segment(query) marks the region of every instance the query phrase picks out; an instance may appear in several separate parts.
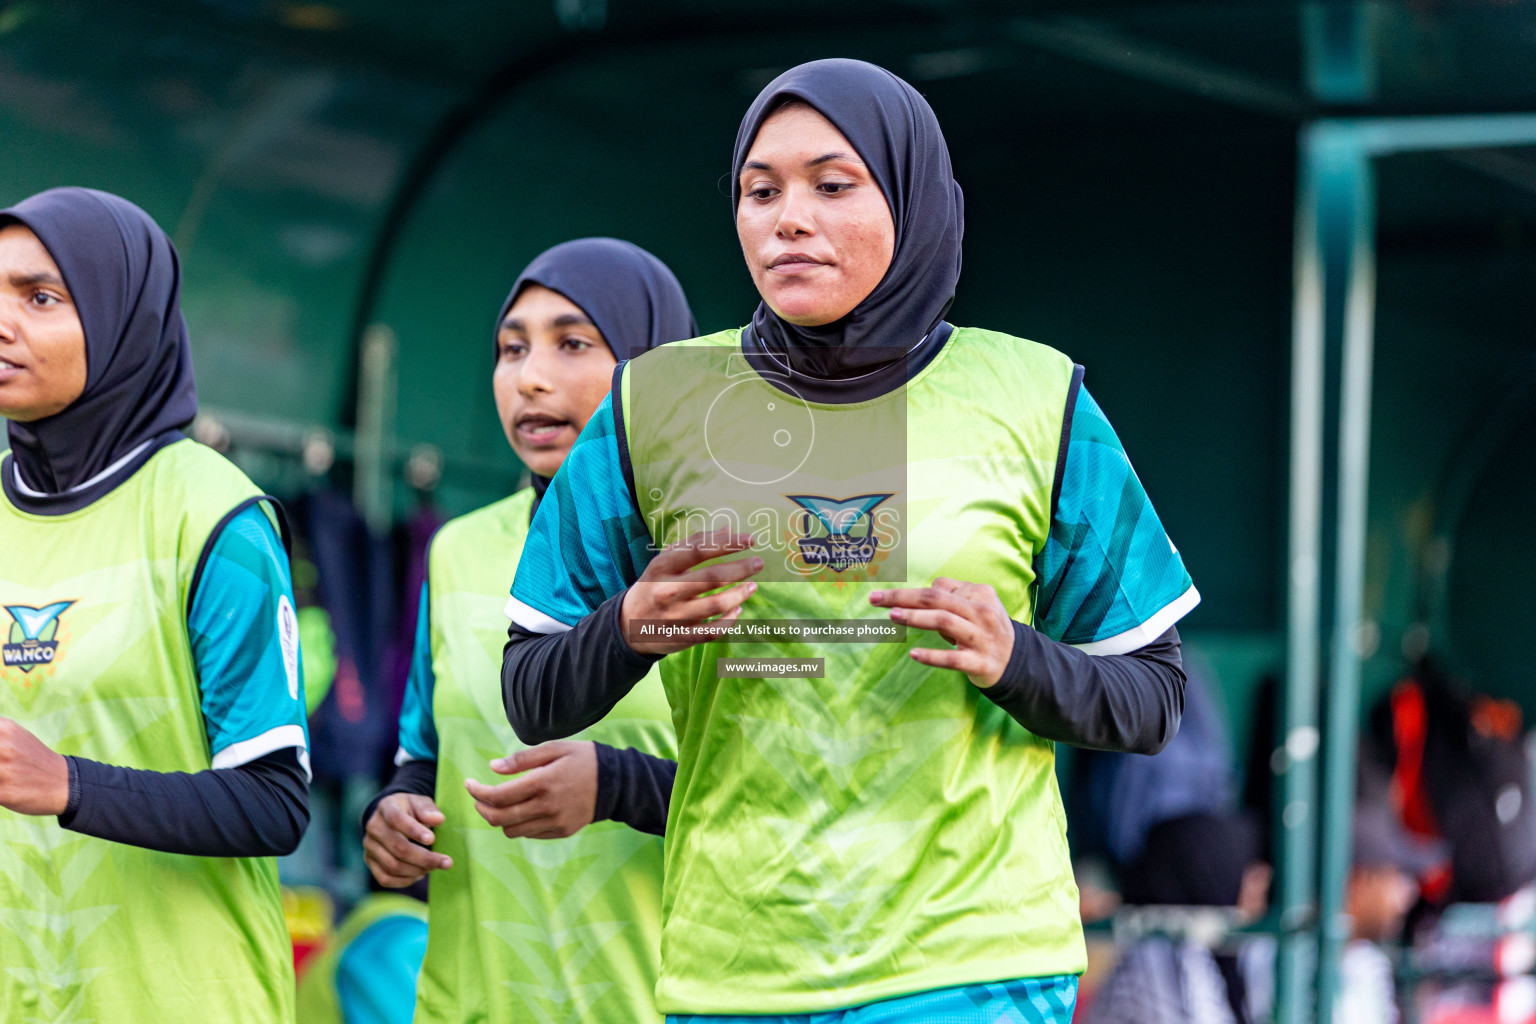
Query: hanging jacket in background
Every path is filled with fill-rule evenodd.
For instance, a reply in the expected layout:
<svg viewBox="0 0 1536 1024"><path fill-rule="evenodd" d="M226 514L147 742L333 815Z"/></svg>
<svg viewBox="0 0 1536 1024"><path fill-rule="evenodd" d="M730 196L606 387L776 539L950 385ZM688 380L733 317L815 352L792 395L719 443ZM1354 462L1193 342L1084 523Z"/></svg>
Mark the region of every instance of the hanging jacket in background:
<svg viewBox="0 0 1536 1024"><path fill-rule="evenodd" d="M1451 877L1442 884L1426 884L1425 896L1433 902L1496 902L1536 879L1536 809L1532 798L1531 765L1522 740L1518 708L1508 702L1466 694L1434 663L1426 659L1386 697L1374 716L1374 738L1391 762L1393 790L1405 824L1418 835L1447 838L1452 848Z"/></svg>
<svg viewBox="0 0 1536 1024"><path fill-rule="evenodd" d="M317 782L380 773L392 755L395 745L395 724L383 671L385 647L391 634L398 591L389 542L374 537L350 500L337 492L319 490L296 501L294 521L307 538L318 574L317 595L329 615L335 638L335 677L331 690L310 721L313 772Z"/></svg>

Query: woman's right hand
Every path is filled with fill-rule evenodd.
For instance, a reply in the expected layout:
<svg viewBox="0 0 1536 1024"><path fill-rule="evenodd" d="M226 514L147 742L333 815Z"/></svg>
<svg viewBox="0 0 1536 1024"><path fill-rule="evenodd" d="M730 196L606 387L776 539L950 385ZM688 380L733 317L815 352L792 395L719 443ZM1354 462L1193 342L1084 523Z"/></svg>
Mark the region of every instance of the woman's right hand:
<svg viewBox="0 0 1536 1024"><path fill-rule="evenodd" d="M755 591L758 584L747 581L764 567L761 557L738 558L695 569L702 562L752 547L752 536L722 530L707 534L699 533L663 549L649 564L637 581L627 589L621 605L620 620L625 642L639 654L666 655L708 641L729 628L739 614L741 606ZM661 622L698 627L686 637L649 640L635 634L631 624L641 622ZM705 596L707 592L734 582L727 590Z"/></svg>
<svg viewBox="0 0 1536 1024"><path fill-rule="evenodd" d="M395 792L381 800L366 825L363 843L366 863L379 884L388 888L403 888L424 877L428 872L452 867L451 857L431 851L429 846L436 839L430 828L442 824L446 818L429 796Z"/></svg>

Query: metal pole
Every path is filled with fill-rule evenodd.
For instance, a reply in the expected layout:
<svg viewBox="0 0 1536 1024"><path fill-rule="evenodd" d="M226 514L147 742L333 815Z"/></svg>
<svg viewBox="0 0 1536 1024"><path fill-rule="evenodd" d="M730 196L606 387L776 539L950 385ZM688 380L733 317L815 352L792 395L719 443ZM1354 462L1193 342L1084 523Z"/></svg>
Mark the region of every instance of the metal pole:
<svg viewBox="0 0 1536 1024"><path fill-rule="evenodd" d="M1322 260L1318 232L1318 183L1304 137L1300 152L1294 266L1287 637L1287 672L1284 701L1284 741L1276 756L1282 771L1280 829L1280 923L1282 931L1277 984L1278 1018L1283 1024L1306 1024L1312 1019L1310 995L1314 949L1303 931L1313 918L1315 905L1315 806L1317 783L1318 716L1324 401L1324 313Z"/></svg>
<svg viewBox="0 0 1536 1024"><path fill-rule="evenodd" d="M1356 791L1361 669L1360 644L1367 516L1375 290L1374 187L1370 157L1363 152L1351 128L1324 124L1314 127L1311 142L1326 188L1327 231L1337 237L1341 265L1324 264L1327 279L1347 275L1345 287L1338 451L1337 541L1333 637L1324 751L1326 757L1321 871L1319 991L1319 1021L1331 1022L1344 945L1350 940L1352 923L1344 911L1344 894L1350 865L1354 795Z"/></svg>
<svg viewBox="0 0 1536 1024"><path fill-rule="evenodd" d="M394 447L394 426L397 401L396 380L396 340L394 332L387 325L375 324L365 332L361 355L357 425L355 436L354 502L375 534L380 536L389 529L393 513L393 475L390 462Z"/></svg>
<svg viewBox="0 0 1536 1024"><path fill-rule="evenodd" d="M1304 202L1309 206L1311 233L1305 240L1309 257L1305 287L1314 290L1304 326L1299 306L1303 282L1298 274L1297 349L1305 331L1309 357L1316 356L1315 376L1304 381L1317 403L1308 410L1317 425L1308 454L1316 459L1316 489L1306 495L1317 518L1307 521L1315 559L1307 566L1313 579L1304 621L1292 611L1292 641L1288 669L1289 700L1307 706L1313 753L1318 736L1316 715L1322 680L1319 653L1323 567L1321 563L1323 430L1331 339L1337 339L1335 305L1352 262L1349 230L1359 206L1350 169L1364 159L1348 131L1316 123L1303 129L1300 142ZM1373 7L1367 2L1328 3L1312 0L1301 7L1304 71L1310 97L1323 104L1370 102L1376 91L1376 54ZM1317 836L1321 827L1326 851L1333 852L1339 756L1336 740L1341 726L1353 730L1353 712L1347 725L1338 718L1340 692L1336 676L1329 691L1326 787L1319 801L1316 761L1310 759L1305 773L1311 788L1307 829L1287 830L1287 855L1305 862L1307 892L1315 901L1319 891L1316 870ZM1339 902L1329 899L1327 870L1320 904L1315 902L1308 935L1286 939L1300 955L1303 950L1317 954L1315 1003L1305 1000L1320 1022L1330 1022L1337 967L1332 955L1337 949L1329 938ZM1335 551L1336 587L1341 579L1344 551ZM1336 625L1344 595L1334 591ZM1351 395L1342 396L1344 415L1350 415ZM1302 1005L1303 995L1292 990L1293 1008ZM1358 689L1358 676L1349 696L1352 705ZM1335 656L1343 635L1335 630ZM1304 1019L1291 1015L1285 1024ZM1346 790L1353 794L1352 776Z"/></svg>

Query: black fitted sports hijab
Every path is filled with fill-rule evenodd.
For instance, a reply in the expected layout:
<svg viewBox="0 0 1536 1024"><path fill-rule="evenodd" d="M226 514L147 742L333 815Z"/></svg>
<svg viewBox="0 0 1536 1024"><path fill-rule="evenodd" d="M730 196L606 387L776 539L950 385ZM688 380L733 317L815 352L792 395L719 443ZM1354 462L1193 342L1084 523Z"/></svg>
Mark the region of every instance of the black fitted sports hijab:
<svg viewBox="0 0 1536 1024"><path fill-rule="evenodd" d="M497 332L519 294L528 284L538 284L562 295L588 314L617 359L623 361L663 344L695 337L698 331L681 286L669 268L652 254L629 242L611 238L581 238L559 244L538 255L517 278L495 322Z"/></svg>
<svg viewBox="0 0 1536 1024"><path fill-rule="evenodd" d="M179 259L168 237L144 211L120 197L95 190L70 187L42 192L0 212L0 226L20 222L36 235L58 265L82 323L86 342L87 378L82 396L60 413L29 423L7 423L12 457L27 489L43 496L18 494L10 465L3 468L6 491L20 506L56 512L81 504L76 488L90 492L84 504L108 490L189 424L198 410L187 329L179 306L180 276Z"/></svg>
<svg viewBox="0 0 1536 1024"><path fill-rule="evenodd" d="M572 240L555 246L538 255L516 280L496 320L496 334L523 288L535 283L563 295L589 316L620 363L666 343L696 337L699 331L679 282L667 266L652 254L631 243L613 238L596 237ZM540 499L550 480L534 474L531 480Z"/></svg>
<svg viewBox="0 0 1536 1024"><path fill-rule="evenodd" d="M940 323L953 300L961 268L964 198L952 172L947 146L931 106L913 87L886 69L851 59L826 59L803 64L780 75L761 92L744 117L735 144L732 185L733 215L741 199L741 171L763 122L784 104L799 99L820 113L847 138L867 166L890 206L895 228L895 245L891 265L878 286L847 315L828 325L802 328L782 320L763 301L754 315L751 327L766 348L786 359L797 372L824 379L846 379L892 361L893 353L910 352Z"/></svg>

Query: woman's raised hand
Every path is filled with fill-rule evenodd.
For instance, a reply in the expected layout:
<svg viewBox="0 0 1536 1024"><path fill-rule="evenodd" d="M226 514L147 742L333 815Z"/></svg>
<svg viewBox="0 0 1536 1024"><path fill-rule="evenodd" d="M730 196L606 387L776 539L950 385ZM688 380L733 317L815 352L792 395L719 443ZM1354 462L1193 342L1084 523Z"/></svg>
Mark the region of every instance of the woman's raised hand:
<svg viewBox="0 0 1536 1024"><path fill-rule="evenodd" d="M1014 646L1014 624L992 586L939 577L931 587L882 590L870 594L870 604L891 609L890 618L895 622L915 628L937 632L943 639L955 645L954 649L914 648L910 653L913 659L930 666L953 669L966 673L973 684L984 689L996 684L1007 666Z"/></svg>
<svg viewBox="0 0 1536 1024"><path fill-rule="evenodd" d="M705 561L751 548L752 536L719 529L712 533L697 533L662 550L624 595L620 618L625 640L638 653L661 655L673 653L712 639L729 628L738 616L742 605L758 587L748 579L763 569L763 559L755 556L728 560L697 569ZM645 622L688 627L686 635L651 639L642 633ZM708 592L724 586L728 588L712 595Z"/></svg>

